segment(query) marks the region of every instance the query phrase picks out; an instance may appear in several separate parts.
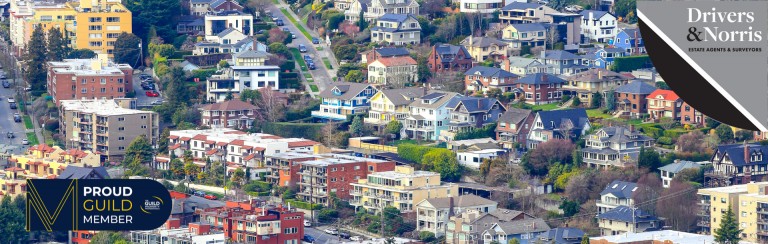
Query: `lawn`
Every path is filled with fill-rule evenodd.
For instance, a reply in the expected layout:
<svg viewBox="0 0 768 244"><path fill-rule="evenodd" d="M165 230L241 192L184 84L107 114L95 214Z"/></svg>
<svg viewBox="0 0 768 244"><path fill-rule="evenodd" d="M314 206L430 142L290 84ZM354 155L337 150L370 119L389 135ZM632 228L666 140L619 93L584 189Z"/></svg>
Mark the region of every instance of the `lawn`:
<svg viewBox="0 0 768 244"><path fill-rule="evenodd" d="M287 9L283 8L281 8L280 11L288 18L290 22L292 22L297 29L308 39L311 39L312 37L304 27L297 22L295 18L291 15Z"/></svg>
<svg viewBox="0 0 768 244"><path fill-rule="evenodd" d="M39 144L39 141L34 132L28 132L30 133L26 133L27 139L30 145L35 145Z"/></svg>
<svg viewBox="0 0 768 244"><path fill-rule="evenodd" d="M273 4L278 5L279 4L279 0L272 0Z"/></svg>
<svg viewBox="0 0 768 244"><path fill-rule="evenodd" d="M307 79L305 80L309 83L313 83L315 81L312 79Z"/></svg>
<svg viewBox="0 0 768 244"><path fill-rule="evenodd" d="M327 68L327 69L332 70L333 68L333 67L330 61L327 57L323 57L322 59L324 63Z"/></svg>
<svg viewBox="0 0 768 244"><path fill-rule="evenodd" d="M307 79L312 79L312 78L311 74L307 73L303 73L304 77Z"/></svg>
<svg viewBox="0 0 768 244"><path fill-rule="evenodd" d="M313 84L311 84L310 87L311 91L314 92L319 92L319 90L317 86Z"/></svg>
<svg viewBox="0 0 768 244"><path fill-rule="evenodd" d="M601 109L588 109L590 110L586 110L588 117L605 118L610 118L613 117L609 114L607 114L603 113Z"/></svg>
<svg viewBox="0 0 768 244"><path fill-rule="evenodd" d="M308 69L304 60L301 54L297 48L290 48L290 50L293 55L294 59L299 65L302 71L308 71Z"/></svg>
<svg viewBox="0 0 768 244"><path fill-rule="evenodd" d="M325 49L321 46L317 46L316 49L318 51L322 51Z"/></svg>
<svg viewBox="0 0 768 244"><path fill-rule="evenodd" d="M395 146L402 144L412 144L421 145L435 143L432 141L423 141L425 140L420 141L408 139L403 139L405 140L396 140L392 142L392 145Z"/></svg>
<svg viewBox="0 0 768 244"><path fill-rule="evenodd" d="M548 103L550 104L532 105L531 108L533 110L540 110L547 111L556 109L558 107L558 103Z"/></svg>
<svg viewBox="0 0 768 244"><path fill-rule="evenodd" d="M24 115L23 118L24 124L26 129L34 129L34 126L31 119L28 115Z"/></svg>

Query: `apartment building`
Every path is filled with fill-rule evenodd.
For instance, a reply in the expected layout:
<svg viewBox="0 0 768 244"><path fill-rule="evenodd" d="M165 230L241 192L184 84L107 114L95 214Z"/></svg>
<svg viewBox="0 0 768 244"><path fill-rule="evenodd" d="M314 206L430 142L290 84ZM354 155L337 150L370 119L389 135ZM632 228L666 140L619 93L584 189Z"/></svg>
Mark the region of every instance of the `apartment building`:
<svg viewBox="0 0 768 244"><path fill-rule="evenodd" d="M24 154L16 155L11 155L8 159L8 163L9 167L0 171L0 192L4 196L14 196L20 194L26 193L26 179L53 179L57 178L65 172L69 167L78 167L97 168L102 165L101 157L90 151L83 151L75 149L63 149L57 146L52 147L44 144L30 146ZM82 174L81 177L73 177L76 178L83 178ZM71 175L66 178L73 178Z"/></svg>
<svg viewBox="0 0 768 244"><path fill-rule="evenodd" d="M112 161L117 161L121 159L130 143L140 136L144 136L154 146L160 136L159 127L159 115L153 111L135 110L136 103L135 99L98 99L90 100L85 99L81 100L60 100L60 130L64 136L67 147L81 150L98 152L105 159Z"/></svg>
<svg viewBox="0 0 768 244"><path fill-rule="evenodd" d="M60 61L48 62L47 90L57 105L61 105L60 100L91 99L107 99L122 98L134 90L132 85L133 71L132 67L127 64L117 64L108 60L107 55L99 55L98 58L90 59L67 59Z"/></svg>
<svg viewBox="0 0 768 244"><path fill-rule="evenodd" d="M611 167L618 167L622 168L635 165L641 148L645 147L650 150L653 146L654 139L634 130L634 126L631 124L629 128L621 126L611 126L598 129L594 134L590 135L586 138L585 147L582 151L584 161L589 167L601 169L607 169Z"/></svg>
<svg viewBox="0 0 768 244"><path fill-rule="evenodd" d="M353 22L359 21L361 12L364 19L370 23L376 19L387 14L409 14L418 17L420 4L415 0L353 0L348 9L344 12L346 20Z"/></svg>
<svg viewBox="0 0 768 244"><path fill-rule="evenodd" d="M582 24L581 25L582 35L590 40L602 43L606 43L610 40L614 39L618 33L617 24L617 18L613 14L603 11L589 10L585 10L579 13L583 16Z"/></svg>
<svg viewBox="0 0 768 244"><path fill-rule="evenodd" d="M304 213L283 205L273 206L264 204L258 205L255 203L243 203L227 202L225 207L217 209L204 211L200 212L200 220L210 224L212 229L223 232L226 239L236 243L260 243L272 244L301 243L304 236Z"/></svg>
<svg viewBox="0 0 768 244"><path fill-rule="evenodd" d="M433 198L423 200L416 205L417 219L416 231L427 231L435 234L436 237L444 236L446 231L447 224L450 216L458 215L469 210L474 210L480 213L486 213L496 211L498 206L497 202L474 195L464 195L455 197Z"/></svg>
<svg viewBox="0 0 768 244"><path fill-rule="evenodd" d="M301 180L300 172L302 167L299 163L302 162L315 160L317 156L308 153L288 152L284 152L271 155L264 156L264 165L267 169L266 181L277 186L288 187L296 186Z"/></svg>
<svg viewBox="0 0 768 244"><path fill-rule="evenodd" d="M543 4L535 3L519 2L515 1L501 8L501 12L499 18L502 24L516 24L531 23L552 22L552 17L548 15L548 13L558 13L557 11Z"/></svg>
<svg viewBox="0 0 768 244"><path fill-rule="evenodd" d="M130 231L130 237L131 243L152 244L179 243L205 243L207 244L226 243L226 238L223 232L212 230L210 224L202 222L196 222L190 223L186 226L181 226L178 219L171 218L160 228L154 230L136 231Z"/></svg>
<svg viewBox="0 0 768 244"><path fill-rule="evenodd" d="M322 102L318 111L312 111L310 115L318 120L327 121L346 121L348 115L366 114L370 106L370 98L376 94L378 90L369 84L346 82L333 82L328 84L327 88L318 95L322 98Z"/></svg>
<svg viewBox="0 0 768 244"><path fill-rule="evenodd" d="M76 11L70 8L64 3L46 2L30 0L21 0L17 1L10 1L9 16L9 33L13 54L20 57L26 50L26 45L30 39L33 31L36 26L41 26L46 33L53 28L66 29L70 36L70 40L76 37L74 24ZM74 41L69 44L74 46Z"/></svg>
<svg viewBox="0 0 768 244"><path fill-rule="evenodd" d="M504 0L459 0L459 7L460 5L459 11L463 13L479 13L488 15L492 14L497 11L504 6Z"/></svg>
<svg viewBox="0 0 768 244"><path fill-rule="evenodd" d="M351 205L362 208L368 211L373 212L382 210L385 206L391 206L396 208L402 212L414 211L414 205L425 199L455 196L458 195L458 185L451 183L442 183L440 179L440 173L425 171L416 171L413 167L407 166L396 166L393 171L377 172L368 175L366 179L361 179L356 183L351 183L353 189L351 193L353 199L349 201Z"/></svg>
<svg viewBox="0 0 768 244"><path fill-rule="evenodd" d="M338 154L323 154L317 156L312 160L299 162L300 170L298 174L300 178L298 194L303 201L313 203L317 203L328 207L329 201L329 194L333 193L341 199L349 199L353 188L350 184L366 178L370 173L378 172L391 171L395 169L395 162L391 161L381 160Z"/></svg>
<svg viewBox="0 0 768 244"><path fill-rule="evenodd" d="M232 128L250 128L255 120L260 117L257 113L257 107L249 103L241 101L237 99L232 100L211 104L210 104L200 108L202 116L201 123L202 125L206 125L212 127L218 127L222 126Z"/></svg>

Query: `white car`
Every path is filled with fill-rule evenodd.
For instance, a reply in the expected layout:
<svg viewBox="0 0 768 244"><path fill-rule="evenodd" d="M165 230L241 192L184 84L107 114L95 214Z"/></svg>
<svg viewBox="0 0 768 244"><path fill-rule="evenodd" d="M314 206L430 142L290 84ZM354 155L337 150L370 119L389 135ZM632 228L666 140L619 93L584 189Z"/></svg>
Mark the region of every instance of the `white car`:
<svg viewBox="0 0 768 244"><path fill-rule="evenodd" d="M13 98L9 97L8 99L8 103L15 103L15 100Z"/></svg>
<svg viewBox="0 0 768 244"><path fill-rule="evenodd" d="M27 139L23 139L22 141L22 145L29 145L29 141Z"/></svg>
<svg viewBox="0 0 768 244"><path fill-rule="evenodd" d="M361 236L353 236L349 239L352 241L356 241L360 242L364 240L363 239Z"/></svg>
<svg viewBox="0 0 768 244"><path fill-rule="evenodd" d="M306 227L310 227L312 226L310 220L304 220L304 226Z"/></svg>
<svg viewBox="0 0 768 244"><path fill-rule="evenodd" d="M326 229L325 232L326 233L332 235L338 235L338 233L339 233L337 229L333 228L328 228L330 229Z"/></svg>

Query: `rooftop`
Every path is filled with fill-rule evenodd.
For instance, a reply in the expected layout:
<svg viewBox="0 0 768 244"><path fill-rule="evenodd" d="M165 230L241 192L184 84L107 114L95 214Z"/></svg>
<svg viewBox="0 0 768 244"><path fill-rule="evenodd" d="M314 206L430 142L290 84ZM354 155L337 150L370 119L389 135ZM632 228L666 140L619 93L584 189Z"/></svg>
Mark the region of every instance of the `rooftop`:
<svg viewBox="0 0 768 244"><path fill-rule="evenodd" d="M77 111L81 113L91 113L104 116L120 115L139 114L144 114L155 113L151 111L147 111L124 108L122 107L113 100L95 99L91 100L85 99L80 100L61 100L60 103L63 110L70 111Z"/></svg>
<svg viewBox="0 0 768 244"><path fill-rule="evenodd" d="M653 240L656 243L665 243L688 244L715 243L712 235L705 235L669 230L661 230L659 231L652 231L640 233L628 233L617 235L597 237L591 237L590 240L598 241L599 240L604 240L608 243L642 243Z"/></svg>
<svg viewBox="0 0 768 244"><path fill-rule="evenodd" d="M121 69L133 70L128 64L117 64L106 59L102 60L95 58L93 59L65 59L62 61L53 61L48 63L49 67L51 67L55 73L71 73L77 75L125 75Z"/></svg>

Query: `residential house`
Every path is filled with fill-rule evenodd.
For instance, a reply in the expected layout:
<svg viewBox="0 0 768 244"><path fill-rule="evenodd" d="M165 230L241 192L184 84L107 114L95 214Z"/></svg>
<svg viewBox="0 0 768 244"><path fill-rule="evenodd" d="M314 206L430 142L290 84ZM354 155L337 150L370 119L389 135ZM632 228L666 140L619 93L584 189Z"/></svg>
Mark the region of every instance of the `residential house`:
<svg viewBox="0 0 768 244"><path fill-rule="evenodd" d="M252 28L254 16L237 10L233 10L229 11L223 11L205 14L205 36L207 37L214 36L231 28L235 29L246 36L253 36L253 28Z"/></svg>
<svg viewBox="0 0 768 244"><path fill-rule="evenodd" d="M663 226L662 222L656 217L640 209L623 206L619 206L597 216L599 226L602 235L616 235L626 233L639 233L649 231L661 230Z"/></svg>
<svg viewBox="0 0 768 244"><path fill-rule="evenodd" d="M437 44L433 46L427 60L427 64L431 72L435 73L450 72L463 72L473 67L473 59L469 52L464 46L447 44Z"/></svg>
<svg viewBox="0 0 768 244"><path fill-rule="evenodd" d="M462 132L466 132L472 129L478 128L482 128L488 125L494 124L502 114L506 111L506 107L494 98L464 97L457 97L448 102L446 106L449 110L450 117L449 130L441 132L439 136L440 140L452 141L456 134Z"/></svg>
<svg viewBox="0 0 768 244"><path fill-rule="evenodd" d="M186 15L188 16L179 16L179 19L177 23L176 30L177 34L182 34L198 36L202 36L204 32L204 20L198 16L192 16Z"/></svg>
<svg viewBox="0 0 768 244"><path fill-rule="evenodd" d="M496 210L485 213L475 210L468 210L454 216L450 216L446 231L446 242L449 244L465 244L478 243L483 240L483 232L498 223L504 223L513 221L517 221L535 218L532 216L520 211L498 208Z"/></svg>
<svg viewBox="0 0 768 244"><path fill-rule="evenodd" d="M552 20L549 24L549 34L553 31L560 37L562 42L566 45L577 45L582 43L581 33L581 29L582 15L575 13L548 13L544 15L551 16Z"/></svg>
<svg viewBox="0 0 768 244"><path fill-rule="evenodd" d="M252 48L253 46L259 44L254 44L254 39L248 36L233 28L229 28L224 31L220 32L216 35L206 37L204 41L196 43L192 55L202 55L222 53L238 53Z"/></svg>
<svg viewBox="0 0 768 244"><path fill-rule="evenodd" d="M637 55L646 54L645 44L638 28L625 28L620 30L616 36L615 40L612 44L617 48L624 49L627 55Z"/></svg>
<svg viewBox="0 0 768 244"><path fill-rule="evenodd" d="M410 88L394 89L387 89L379 90L370 100L370 108L368 112L368 116L364 119L364 123L371 125L378 131L383 130L390 121L398 121L404 125L406 119L410 113L409 108L409 104L418 99L426 94L427 89L419 87L408 87Z"/></svg>
<svg viewBox="0 0 768 244"><path fill-rule="evenodd" d="M460 140L454 140L447 142L446 147L454 152L464 151L469 150L500 149L498 143L493 138L488 137L484 138L480 138Z"/></svg>
<svg viewBox="0 0 768 244"><path fill-rule="evenodd" d="M361 83L341 82L332 82L327 84L327 88L318 95L322 98L322 102L318 111L312 111L311 114L313 118L325 121L329 120L334 121L346 121L349 114L350 115L366 114L370 105L370 98L378 92L376 88L368 84Z"/></svg>
<svg viewBox="0 0 768 244"><path fill-rule="evenodd" d="M620 74L603 68L593 68L586 71L575 74L571 76L567 77L567 83L562 86L562 90L567 91L573 96L578 98L585 103L590 103L595 93L600 93L601 103L604 103L608 93L612 93L618 87L627 84L630 80L625 76Z"/></svg>
<svg viewBox="0 0 768 244"><path fill-rule="evenodd" d="M342 13L350 8L352 4L355 1L351 0L338 0L333 2L333 8L337 10Z"/></svg>
<svg viewBox="0 0 768 244"><path fill-rule="evenodd" d="M109 179L110 177L105 167L97 166L99 167L69 165L55 178L60 179ZM83 151L80 151L70 149L69 153L75 152L79 153Z"/></svg>
<svg viewBox="0 0 768 244"><path fill-rule="evenodd" d="M706 116L698 110L694 108L687 103L683 101L680 111L680 123L686 125L691 125L695 127L702 127L706 126Z"/></svg>
<svg viewBox="0 0 768 244"><path fill-rule="evenodd" d="M417 16L419 15L419 8L420 6L418 2L414 0L354 0L345 12L345 19L349 21L358 22L362 12L362 17L369 23L387 14L405 14Z"/></svg>
<svg viewBox="0 0 768 244"><path fill-rule="evenodd" d="M190 0L189 7L189 15L199 16L203 16L207 14L209 12L211 0Z"/></svg>
<svg viewBox="0 0 768 244"><path fill-rule="evenodd" d="M519 76L499 68L482 66L475 66L468 70L464 73L465 77L464 81L466 90L475 92L477 94L483 94L492 89L497 89L503 92L512 92L513 88L515 88L515 82L519 77Z"/></svg>
<svg viewBox="0 0 768 244"><path fill-rule="evenodd" d="M298 173L300 180L297 182L299 186L298 197L305 202L321 204L328 207L331 201L329 193L334 193L339 199L350 199L353 188L350 184L356 183L361 179L365 179L370 174L377 172L391 171L395 169L395 162L340 154L322 154L314 156L316 157L312 160L298 162L300 169Z"/></svg>
<svg viewBox="0 0 768 244"><path fill-rule="evenodd" d="M716 243L714 235L699 234L670 230L659 230L657 231L649 231L641 233L625 233L617 235L594 237L589 237L589 243L604 244L620 244L643 243L664 243L687 244Z"/></svg>
<svg viewBox="0 0 768 244"><path fill-rule="evenodd" d="M545 232L538 235L534 240L545 243L560 244L581 244L582 240L585 235L585 232L579 229L575 228L564 227L562 228L557 228L551 229Z"/></svg>
<svg viewBox="0 0 768 244"><path fill-rule="evenodd" d="M216 127L223 126L233 128L250 128L256 119L260 119L257 112L257 107L249 103L241 101L238 98L226 101L207 105L200 108L202 116L201 121L201 125L212 127Z"/></svg>
<svg viewBox="0 0 768 244"><path fill-rule="evenodd" d="M542 64L546 65L547 71L545 72L559 75L572 75L589 69L589 67L583 65L581 56L566 51L560 50L548 50L546 51L542 51L539 60Z"/></svg>
<svg viewBox="0 0 768 244"><path fill-rule="evenodd" d="M708 234L716 232L725 218L725 214L728 208L732 210L735 222L739 224L741 232L742 241L760 243L764 243L768 241L768 224L766 224L768 217L768 193L766 190L768 183L764 182L752 182L744 184L720 187L708 188L703 188L698 190L697 214L701 217L697 222L697 226L701 227L700 232Z"/></svg>
<svg viewBox="0 0 768 244"><path fill-rule="evenodd" d="M637 184L635 183L622 181L618 180L614 180L614 181L607 185L604 189L600 194L601 196L600 200L596 204L598 209L598 213L602 214L614 209L620 206L634 206L633 194L637 189Z"/></svg>
<svg viewBox="0 0 768 244"><path fill-rule="evenodd" d="M629 128L618 126L610 126L599 129L593 134L585 138L585 147L582 151L582 156L584 161L589 167L601 169L607 169L610 167L618 167L622 168L633 165L637 160L641 148L645 147L650 149L653 145L654 139L639 132L634 130L632 124Z"/></svg>
<svg viewBox="0 0 768 244"><path fill-rule="evenodd" d="M421 27L414 14L396 14L388 13L376 19L376 25L371 30L371 42L384 42L396 45L419 44L421 41Z"/></svg>
<svg viewBox="0 0 768 244"><path fill-rule="evenodd" d="M497 202L474 195L464 195L460 196L424 199L416 205L416 217L417 221L416 231L425 231L433 233L437 238L445 235L448 221L450 217L460 214L469 210L473 210L482 213L486 213L496 211L498 206Z"/></svg>
<svg viewBox="0 0 768 244"><path fill-rule="evenodd" d="M351 193L354 198L348 202L353 206L360 207L370 212L381 211L384 207L391 206L396 208L402 212L409 212L415 210L414 206L418 203L425 199L447 197L458 195L458 185L451 183L447 183L441 182L439 173L424 171L416 171L412 166L396 166L393 171L375 172L368 174L367 178L360 179L355 183L350 183L354 188Z"/></svg>
<svg viewBox="0 0 768 244"><path fill-rule="evenodd" d="M663 185L664 188L669 188L674 177L679 173L684 170L689 169L700 169L703 162L698 163L690 161L685 161L683 160L658 168Z"/></svg>
<svg viewBox="0 0 768 244"><path fill-rule="evenodd" d="M447 105L451 100L463 96L459 94L450 92L439 92L435 91L421 97L412 102L409 106L410 113L406 118L404 125L405 137L412 139L418 138L422 140L438 140L441 132L449 129L450 115L450 109Z"/></svg>
<svg viewBox="0 0 768 244"><path fill-rule="evenodd" d="M463 13L478 13L482 14L489 15L494 13L504 6L504 0L459 0L459 11Z"/></svg>
<svg viewBox="0 0 768 244"><path fill-rule="evenodd" d="M525 103L535 105L552 103L561 101L563 93L561 89L567 82L564 80L554 75L545 73L533 73L514 81L517 87L512 91L516 94L516 98L523 95L525 99Z"/></svg>
<svg viewBox="0 0 768 244"><path fill-rule="evenodd" d="M215 12L228 11L242 11L243 7L236 1L230 0L190 0L189 7L189 15L196 16L203 16L207 14Z"/></svg>
<svg viewBox="0 0 768 244"><path fill-rule="evenodd" d="M637 117L648 113L648 103L647 96L658 89L654 86L640 80L634 80L627 84L615 88L616 110L620 111L633 117Z"/></svg>
<svg viewBox="0 0 768 244"><path fill-rule="evenodd" d="M543 4L537 3L531 3L514 1L514 2L508 4L502 8L499 17L501 24L512 24L535 23L548 23L552 21L552 17L546 14L551 13L556 13L559 12Z"/></svg>
<svg viewBox="0 0 768 244"><path fill-rule="evenodd" d="M220 102L226 100L227 95L238 96L246 89L255 90L266 88L274 90L278 90L280 86L279 79L279 75L280 67L273 65L266 65L266 61L270 55L265 50L261 43L256 43L256 50L247 50L234 54L232 60L233 65L229 68L223 70L222 74L214 75L206 80L206 96L209 101Z"/></svg>
<svg viewBox="0 0 768 244"><path fill-rule="evenodd" d="M361 63L365 63L368 64L373 62L380 58L399 57L410 57L410 51L403 47L384 47L380 48L375 48L361 53Z"/></svg>
<svg viewBox="0 0 768 244"><path fill-rule="evenodd" d="M525 24L510 24L502 30L502 36L501 40L508 43L511 50L520 50L524 46L532 47L545 46L547 41L546 33L548 29L541 23L527 23Z"/></svg>
<svg viewBox="0 0 768 244"><path fill-rule="evenodd" d="M666 117L676 120L680 120L680 112L683 101L677 94L670 90L657 89L646 97L647 101L648 107L647 109L651 119L656 120Z"/></svg>
<svg viewBox="0 0 768 244"><path fill-rule="evenodd" d="M768 140L768 133L759 131L754 131L753 134L753 140L758 141Z"/></svg>
<svg viewBox="0 0 768 244"><path fill-rule="evenodd" d="M530 58L526 58L514 56L511 56L501 62L501 68L514 74L520 76L526 76L531 74L538 73L546 72L546 68L542 69L543 64L536 59Z"/></svg>
<svg viewBox="0 0 768 244"><path fill-rule="evenodd" d="M304 236L304 212L282 205L277 206L264 204L260 206L253 206L256 204L227 202L228 207L206 210L200 212L200 216L201 222L208 223L211 227L211 229L223 232L226 240L236 243L301 243ZM224 243L222 242L194 242L197 243Z"/></svg>
<svg viewBox="0 0 768 244"><path fill-rule="evenodd" d="M594 48L588 49L584 55L582 55L583 59L582 58L583 65L590 67L606 69L613 65L614 60L618 57L623 57L627 55L624 49L618 48L603 47L601 48Z"/></svg>
<svg viewBox="0 0 768 244"><path fill-rule="evenodd" d="M466 48L469 52L475 62L482 62L491 59L500 62L508 56L508 44L496 38L492 37L478 37L470 36L462 40L460 44Z"/></svg>
<svg viewBox="0 0 768 244"><path fill-rule="evenodd" d="M768 165L768 157L763 157L764 154L768 153L768 146L757 144L748 144L735 144L719 145L716 149L710 161L713 161L713 171L705 174L705 183L714 186L718 186L744 184L754 181L763 181L767 178L768 172L765 167Z"/></svg>
<svg viewBox="0 0 768 244"><path fill-rule="evenodd" d="M535 116L531 116L531 111L529 110L509 107L507 111L502 114L498 121L498 124L496 128L496 140L506 149L514 149L516 144L526 145L525 140L532 123Z"/></svg>
<svg viewBox="0 0 768 244"><path fill-rule="evenodd" d="M585 38L602 43L608 43L609 41L614 39L617 34L617 18L612 14L604 11L590 10L585 10L579 13L583 16L581 28L582 30L582 34Z"/></svg>
<svg viewBox="0 0 768 244"><path fill-rule="evenodd" d="M469 168L477 170L480 169L480 166L484 160L492 160L503 156L507 154L507 150L501 149L484 149L480 150L472 150L462 151L457 153L457 159L460 165Z"/></svg>
<svg viewBox="0 0 768 244"><path fill-rule="evenodd" d="M249 37L237 29L230 27L220 32L215 35L205 35L205 41L208 42L224 44L233 44L238 42Z"/></svg>
<svg viewBox="0 0 768 244"><path fill-rule="evenodd" d="M551 229L547 223L542 218L533 218L529 219L526 219L501 223L496 223L490 228L483 232L483 244L500 243L507 243L513 239L517 239L521 244L536 243L536 239L535 237Z"/></svg>
<svg viewBox="0 0 768 244"><path fill-rule="evenodd" d="M567 139L583 135L591 128L586 111L582 108L569 109L545 111L541 111L536 114L532 128L527 137L527 149L535 149L538 144L554 139Z"/></svg>
<svg viewBox="0 0 768 244"><path fill-rule="evenodd" d="M403 87L407 84L412 84L418 81L418 64L411 56L400 56L396 57L379 58L367 65L368 73L368 83L397 87Z"/></svg>

